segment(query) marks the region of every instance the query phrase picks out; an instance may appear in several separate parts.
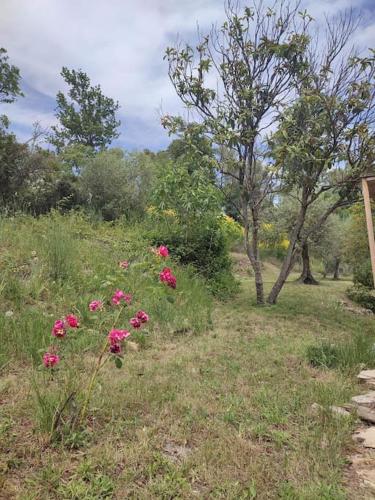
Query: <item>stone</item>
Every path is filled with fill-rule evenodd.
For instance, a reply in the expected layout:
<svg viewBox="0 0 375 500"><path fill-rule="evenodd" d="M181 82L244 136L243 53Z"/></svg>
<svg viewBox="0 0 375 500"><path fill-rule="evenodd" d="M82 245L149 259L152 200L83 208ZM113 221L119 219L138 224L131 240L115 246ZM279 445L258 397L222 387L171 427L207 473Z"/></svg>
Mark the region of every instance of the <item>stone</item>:
<svg viewBox="0 0 375 500"><path fill-rule="evenodd" d="M362 370L358 375L357 377L359 381L363 383L367 383L368 385L375 386L375 370Z"/></svg>
<svg viewBox="0 0 375 500"><path fill-rule="evenodd" d="M375 427L370 427L366 429L365 429L354 434L353 437L354 440L360 443L364 446L368 448L375 448Z"/></svg>
<svg viewBox="0 0 375 500"><path fill-rule="evenodd" d="M340 416L344 416L347 417L351 416L351 414L349 410L345 408L336 406L330 406L329 408L333 414ZM323 409L323 407L317 403L313 403L310 407L310 414L316 416L314 415L319 415L319 414Z"/></svg>
<svg viewBox="0 0 375 500"><path fill-rule="evenodd" d="M358 417L363 420L371 423L375 423L375 411L368 408L362 406L358 406L357 411Z"/></svg>
<svg viewBox="0 0 375 500"><path fill-rule="evenodd" d="M322 406L317 403L312 403L310 407L310 413L313 415L318 415L322 409Z"/></svg>
<svg viewBox="0 0 375 500"><path fill-rule="evenodd" d="M360 406L371 407L375 407L375 391L371 391L363 395L360 395L352 397L351 400L355 405Z"/></svg>
<svg viewBox="0 0 375 500"><path fill-rule="evenodd" d="M330 406L330 410L333 411L331 412L339 416L351 417L351 413L345 409L341 407L334 406Z"/></svg>

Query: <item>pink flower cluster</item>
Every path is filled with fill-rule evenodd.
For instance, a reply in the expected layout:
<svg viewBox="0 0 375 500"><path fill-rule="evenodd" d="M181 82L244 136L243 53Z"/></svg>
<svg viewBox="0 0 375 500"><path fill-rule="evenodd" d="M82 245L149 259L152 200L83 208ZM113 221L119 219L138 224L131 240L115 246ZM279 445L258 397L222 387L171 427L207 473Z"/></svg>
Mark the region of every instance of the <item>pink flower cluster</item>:
<svg viewBox="0 0 375 500"><path fill-rule="evenodd" d="M170 287L174 289L176 288L176 278L169 267L164 267L162 271L160 272L159 277L160 281L165 283Z"/></svg>
<svg viewBox="0 0 375 500"><path fill-rule="evenodd" d="M66 336L68 328L79 328L79 322L78 317L72 314L68 314L65 318L56 320L52 328L52 335L57 338L62 338ZM121 353L121 343L131 335L128 330L112 328L107 335L107 339L109 346L109 352L113 354L117 354ZM123 303L129 306L132 302L132 295L117 289L111 299L112 303L117 307ZM129 321L130 325L135 329L139 329L144 324L149 321L149 316L145 311L139 310ZM176 279L170 268L165 267L160 274L160 281L167 283L171 288L176 288ZM54 353L52 348L52 352L46 352L43 356L43 363L46 368L51 368L55 366L60 362L60 358L58 354ZM96 299L91 301L88 306L90 311L94 312L103 308L103 300ZM165 259L170 255L167 246L161 246L154 252ZM120 261L119 266L123 269L127 269L129 265L128 261Z"/></svg>
<svg viewBox="0 0 375 500"><path fill-rule="evenodd" d="M60 320L56 320L52 328L52 335L56 337L61 338L65 336L66 334L67 328L77 328L79 327L79 323L78 319L75 315L71 314L70 314L66 316L64 320L58 319Z"/></svg>
<svg viewBox="0 0 375 500"><path fill-rule="evenodd" d="M169 255L169 251L167 247L162 245L157 249L157 254L162 257L165 258L167 258Z"/></svg>
<svg viewBox="0 0 375 500"><path fill-rule="evenodd" d="M142 324L146 323L149 321L149 317L147 313L145 311L141 310L136 313L135 317L134 317L130 319L130 323L133 328L137 329L141 328Z"/></svg>
<svg viewBox="0 0 375 500"><path fill-rule="evenodd" d="M117 354L121 352L121 342L130 336L130 332L126 330L116 329L112 329L107 336L110 347L109 348L110 352L114 354Z"/></svg>
<svg viewBox="0 0 375 500"><path fill-rule="evenodd" d="M112 298L112 303L115 305L120 305L121 301L122 300L129 305L131 304L132 300L132 295L130 294L126 294L121 290L116 290L116 291Z"/></svg>
<svg viewBox="0 0 375 500"><path fill-rule="evenodd" d="M63 320L59 319L55 321L51 332L53 336L57 338L61 338L65 337L68 328L79 328L79 322L78 317L72 314L68 314ZM52 368L60 362L60 357L54 353L46 352L43 356L43 362L44 366L48 368Z"/></svg>
<svg viewBox="0 0 375 500"><path fill-rule="evenodd" d="M57 354L46 352L43 356L43 363L46 368L51 368L58 364L60 362L60 358Z"/></svg>
<svg viewBox="0 0 375 500"><path fill-rule="evenodd" d="M102 309L103 305L103 302L100 300L93 300L93 301L89 303L89 310L92 312L96 312L94 311L98 310Z"/></svg>

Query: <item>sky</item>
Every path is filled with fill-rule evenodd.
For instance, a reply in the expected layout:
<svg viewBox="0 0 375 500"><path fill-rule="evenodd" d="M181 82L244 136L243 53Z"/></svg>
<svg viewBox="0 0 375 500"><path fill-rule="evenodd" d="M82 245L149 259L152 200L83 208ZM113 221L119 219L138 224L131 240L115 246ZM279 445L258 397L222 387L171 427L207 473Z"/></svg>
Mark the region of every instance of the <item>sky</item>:
<svg viewBox="0 0 375 500"><path fill-rule="evenodd" d="M13 104L1 106L0 114L6 113L11 121L11 127L21 142L30 139L33 123L37 121L45 128L55 124L56 92L66 89L60 73L62 65L74 70L80 68L88 74L93 85L100 84L104 94L118 100L121 107L117 116L121 120L120 137L112 144L132 151L146 148L156 151L166 147L171 140L160 124L161 114L182 114L183 109L168 78L167 63L163 59L166 47L173 44L178 39L196 41L197 23L202 34L208 31L212 24L223 21L223 0L0 0L1 12L0 20L1 46L7 49L11 63L19 67L22 78L21 84L25 97L21 97ZM361 26L352 42L363 48L375 47L375 0L302 0L302 4L314 18L319 26L325 14L332 15L352 7L362 14Z"/></svg>

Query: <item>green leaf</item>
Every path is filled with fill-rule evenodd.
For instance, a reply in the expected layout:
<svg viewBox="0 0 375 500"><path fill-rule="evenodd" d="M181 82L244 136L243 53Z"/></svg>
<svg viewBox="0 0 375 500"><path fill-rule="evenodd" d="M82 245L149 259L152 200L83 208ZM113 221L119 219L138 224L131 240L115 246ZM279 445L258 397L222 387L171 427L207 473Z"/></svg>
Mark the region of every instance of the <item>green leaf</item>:
<svg viewBox="0 0 375 500"><path fill-rule="evenodd" d="M122 358L116 357L115 360L115 364L118 369L122 368L123 363L121 359Z"/></svg>

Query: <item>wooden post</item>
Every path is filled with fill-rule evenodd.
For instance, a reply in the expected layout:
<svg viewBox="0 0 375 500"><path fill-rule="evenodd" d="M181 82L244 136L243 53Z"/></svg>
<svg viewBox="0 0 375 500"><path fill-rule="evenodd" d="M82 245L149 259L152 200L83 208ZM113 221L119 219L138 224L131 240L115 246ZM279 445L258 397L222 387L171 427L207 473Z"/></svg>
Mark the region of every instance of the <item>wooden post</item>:
<svg viewBox="0 0 375 500"><path fill-rule="evenodd" d="M373 277L373 283L375 289L375 241L374 236L373 221L371 207L371 203L370 199L368 182L366 178L362 178L362 189L364 200L367 228L369 245Z"/></svg>

